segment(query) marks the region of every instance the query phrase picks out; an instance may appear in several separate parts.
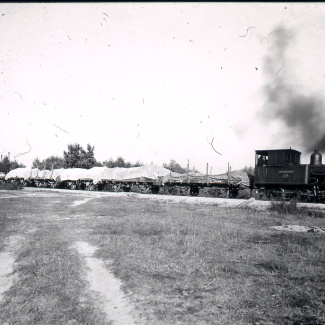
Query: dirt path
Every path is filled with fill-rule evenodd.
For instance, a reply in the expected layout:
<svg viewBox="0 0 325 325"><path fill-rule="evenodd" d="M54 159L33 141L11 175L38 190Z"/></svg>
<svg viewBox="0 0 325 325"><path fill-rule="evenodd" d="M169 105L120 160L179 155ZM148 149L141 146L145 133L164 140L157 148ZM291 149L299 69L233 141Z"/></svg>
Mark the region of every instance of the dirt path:
<svg viewBox="0 0 325 325"><path fill-rule="evenodd" d="M74 201L72 205L73 206L78 206L86 203L93 198L84 198L86 199Z"/></svg>
<svg viewBox="0 0 325 325"><path fill-rule="evenodd" d="M15 253L18 248L23 237L19 236L12 236L8 238L6 243L6 247L4 251L0 253L0 302L3 298L3 294L8 290L9 290L15 280L15 276L12 274L13 270L13 266L15 261Z"/></svg>
<svg viewBox="0 0 325 325"><path fill-rule="evenodd" d="M113 322L114 325L132 325L136 323L131 315L132 309L130 304L121 289L121 281L105 268L104 263L99 259L93 256L97 248L88 244L87 242L76 242L73 247L77 249L78 253L84 257L88 269L87 272L87 279L90 285L90 289L100 294L102 302L98 301L98 305L101 304L101 308L106 314L109 320Z"/></svg>

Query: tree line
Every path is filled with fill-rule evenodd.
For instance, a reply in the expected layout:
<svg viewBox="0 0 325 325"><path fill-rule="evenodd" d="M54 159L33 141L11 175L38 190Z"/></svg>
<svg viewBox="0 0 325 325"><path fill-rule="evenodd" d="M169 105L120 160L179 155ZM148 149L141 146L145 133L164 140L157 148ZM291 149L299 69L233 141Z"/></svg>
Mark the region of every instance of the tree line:
<svg viewBox="0 0 325 325"><path fill-rule="evenodd" d="M19 164L16 160L12 161L10 161L9 157L5 156L0 162L0 172L6 174L11 170L21 167L25 167L25 165L21 164Z"/></svg>
<svg viewBox="0 0 325 325"><path fill-rule="evenodd" d="M75 168L81 168L88 169L94 167L101 167L105 166L109 168L119 167L124 168L144 166L143 162L138 161L134 163L127 161L121 156L116 159L115 160L111 158L102 162L98 162L95 158L94 151L95 151L95 147L88 144L86 150L79 144L68 144L68 150L63 152L63 157L51 156L41 161L39 158L34 159L32 167L42 169ZM174 160L170 160L170 163L164 163L163 166L173 172L180 173L186 173L188 168L184 168L178 163ZM197 172L196 168L189 171Z"/></svg>
<svg viewBox="0 0 325 325"><path fill-rule="evenodd" d="M114 160L111 158L102 162L98 162L95 158L94 151L95 151L95 147L88 144L86 150L79 144L69 144L67 151L63 151L63 157L55 156L51 156L43 160L35 158L32 164L32 168L46 169L73 168L80 168L89 169L93 167L101 167L105 166L109 168L119 167L126 168L144 166L143 162L138 161L134 163L127 161L121 156ZM164 163L163 167L177 173L198 172L198 170L194 168L189 169L183 167L172 158L169 163ZM0 163L0 171L6 174L11 170L20 167L26 167L22 164L18 164L16 160L10 161L8 157L5 157ZM241 169L249 174L254 174L254 169L251 167L245 167Z"/></svg>

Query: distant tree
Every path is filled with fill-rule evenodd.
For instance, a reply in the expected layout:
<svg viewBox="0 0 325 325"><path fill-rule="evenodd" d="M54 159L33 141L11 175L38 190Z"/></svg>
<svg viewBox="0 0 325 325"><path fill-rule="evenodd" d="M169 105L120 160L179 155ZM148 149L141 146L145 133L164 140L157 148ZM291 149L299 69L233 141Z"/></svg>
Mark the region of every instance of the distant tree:
<svg viewBox="0 0 325 325"><path fill-rule="evenodd" d="M103 164L100 162L96 161L95 165L93 166L96 167L103 167Z"/></svg>
<svg viewBox="0 0 325 325"><path fill-rule="evenodd" d="M87 144L87 151L83 149L83 147L79 144L72 144L68 145L68 152L64 151L64 168L83 168L88 169L94 167L96 163L96 159L94 157L94 149L91 145Z"/></svg>
<svg viewBox="0 0 325 325"><path fill-rule="evenodd" d="M124 159L125 158L119 157L118 157L115 163L116 166L114 167L122 167L127 168L125 167L130 167L131 163L130 165L130 162L126 162Z"/></svg>
<svg viewBox="0 0 325 325"><path fill-rule="evenodd" d="M182 166L174 160L172 158L169 163L169 164L164 163L163 166L163 167L172 171L172 172L179 173L186 173L188 172L187 168L180 167Z"/></svg>
<svg viewBox="0 0 325 325"><path fill-rule="evenodd" d="M102 165L107 167L109 168L113 168L114 166L114 161L111 157L111 159L103 161Z"/></svg>
<svg viewBox="0 0 325 325"><path fill-rule="evenodd" d="M21 164L19 164L16 160L12 161L10 161L8 157L4 157L2 161L0 163L0 172L2 172L6 174L11 170L22 167L25 167L25 165Z"/></svg>
<svg viewBox="0 0 325 325"><path fill-rule="evenodd" d="M64 164L64 159L61 157L53 156L51 156L41 161L40 160L39 158L35 158L32 165L33 168L46 169L52 169L52 165L53 167L53 169L63 168Z"/></svg>
<svg viewBox="0 0 325 325"><path fill-rule="evenodd" d="M91 144L87 144L87 151L86 151L82 149L82 154L80 158L80 168L84 168L88 169L94 167L96 164L96 160L94 156L94 151L95 147L90 145Z"/></svg>
<svg viewBox="0 0 325 325"><path fill-rule="evenodd" d="M44 169L44 164L46 169L52 169L52 167L53 165L53 169L57 169L65 167L64 166L64 159L61 157L55 156L51 156L43 160L43 167Z"/></svg>
<svg viewBox="0 0 325 325"><path fill-rule="evenodd" d="M26 166L24 164L20 163L19 163L15 160L13 161L11 161L10 164L10 170L18 168L26 168Z"/></svg>
<svg viewBox="0 0 325 325"><path fill-rule="evenodd" d="M126 162L123 157L119 156L116 160L113 160L111 157L109 160L105 160L103 163L103 165L109 168L119 167L122 168L136 167L143 166L143 163L139 161L138 161L135 163Z"/></svg>
<svg viewBox="0 0 325 325"><path fill-rule="evenodd" d="M178 163L175 160L171 159L169 163L170 164L165 163L164 162L163 167L172 171L173 172L182 174L187 173L188 173L188 169L183 167ZM194 167L189 170L189 172L191 172L198 173L199 171Z"/></svg>
<svg viewBox="0 0 325 325"><path fill-rule="evenodd" d="M42 162L43 161L39 161L41 160L37 157L38 158L35 158L32 164L32 168L41 168Z"/></svg>
<svg viewBox="0 0 325 325"><path fill-rule="evenodd" d="M144 166L143 162L140 162L138 159L138 161L133 164L132 163L133 167L139 167Z"/></svg>
<svg viewBox="0 0 325 325"><path fill-rule="evenodd" d="M116 160L113 160L112 158L107 161L105 161L104 160L103 165L109 168L119 167L122 168L129 167L131 166L130 162L126 162L123 157L119 156Z"/></svg>

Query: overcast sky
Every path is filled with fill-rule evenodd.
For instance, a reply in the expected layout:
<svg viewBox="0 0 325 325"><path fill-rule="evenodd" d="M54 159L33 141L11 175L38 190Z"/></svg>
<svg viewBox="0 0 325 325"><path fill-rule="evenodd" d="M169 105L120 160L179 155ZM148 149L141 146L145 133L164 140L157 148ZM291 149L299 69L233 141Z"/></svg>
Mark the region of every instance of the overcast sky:
<svg viewBox="0 0 325 325"><path fill-rule="evenodd" d="M95 146L95 158L100 161L121 156L127 161L160 164L174 159L185 167L188 163L204 173L208 162L213 174L225 172L229 161L233 170L254 164L254 151L260 149L294 148L304 153L303 162L308 162L315 143L322 149L322 140L325 134L324 102L325 64L325 3L156 3L40 3L0 4L0 113L1 129L0 152L29 167L35 158L44 159L52 155L61 156L69 144L80 143L85 149L88 143Z"/></svg>

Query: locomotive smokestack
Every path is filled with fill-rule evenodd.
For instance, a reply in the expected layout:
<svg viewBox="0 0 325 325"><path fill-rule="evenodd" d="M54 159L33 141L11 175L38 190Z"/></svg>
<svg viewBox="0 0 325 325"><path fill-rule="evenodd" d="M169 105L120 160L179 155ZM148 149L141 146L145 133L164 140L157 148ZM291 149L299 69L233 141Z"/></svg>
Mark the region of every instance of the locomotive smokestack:
<svg viewBox="0 0 325 325"><path fill-rule="evenodd" d="M317 166L321 166L322 164L322 155L320 154L318 149L315 149L313 154L311 155L310 160L310 165Z"/></svg>
<svg viewBox="0 0 325 325"><path fill-rule="evenodd" d="M10 152L8 152L8 159L10 163Z"/></svg>

